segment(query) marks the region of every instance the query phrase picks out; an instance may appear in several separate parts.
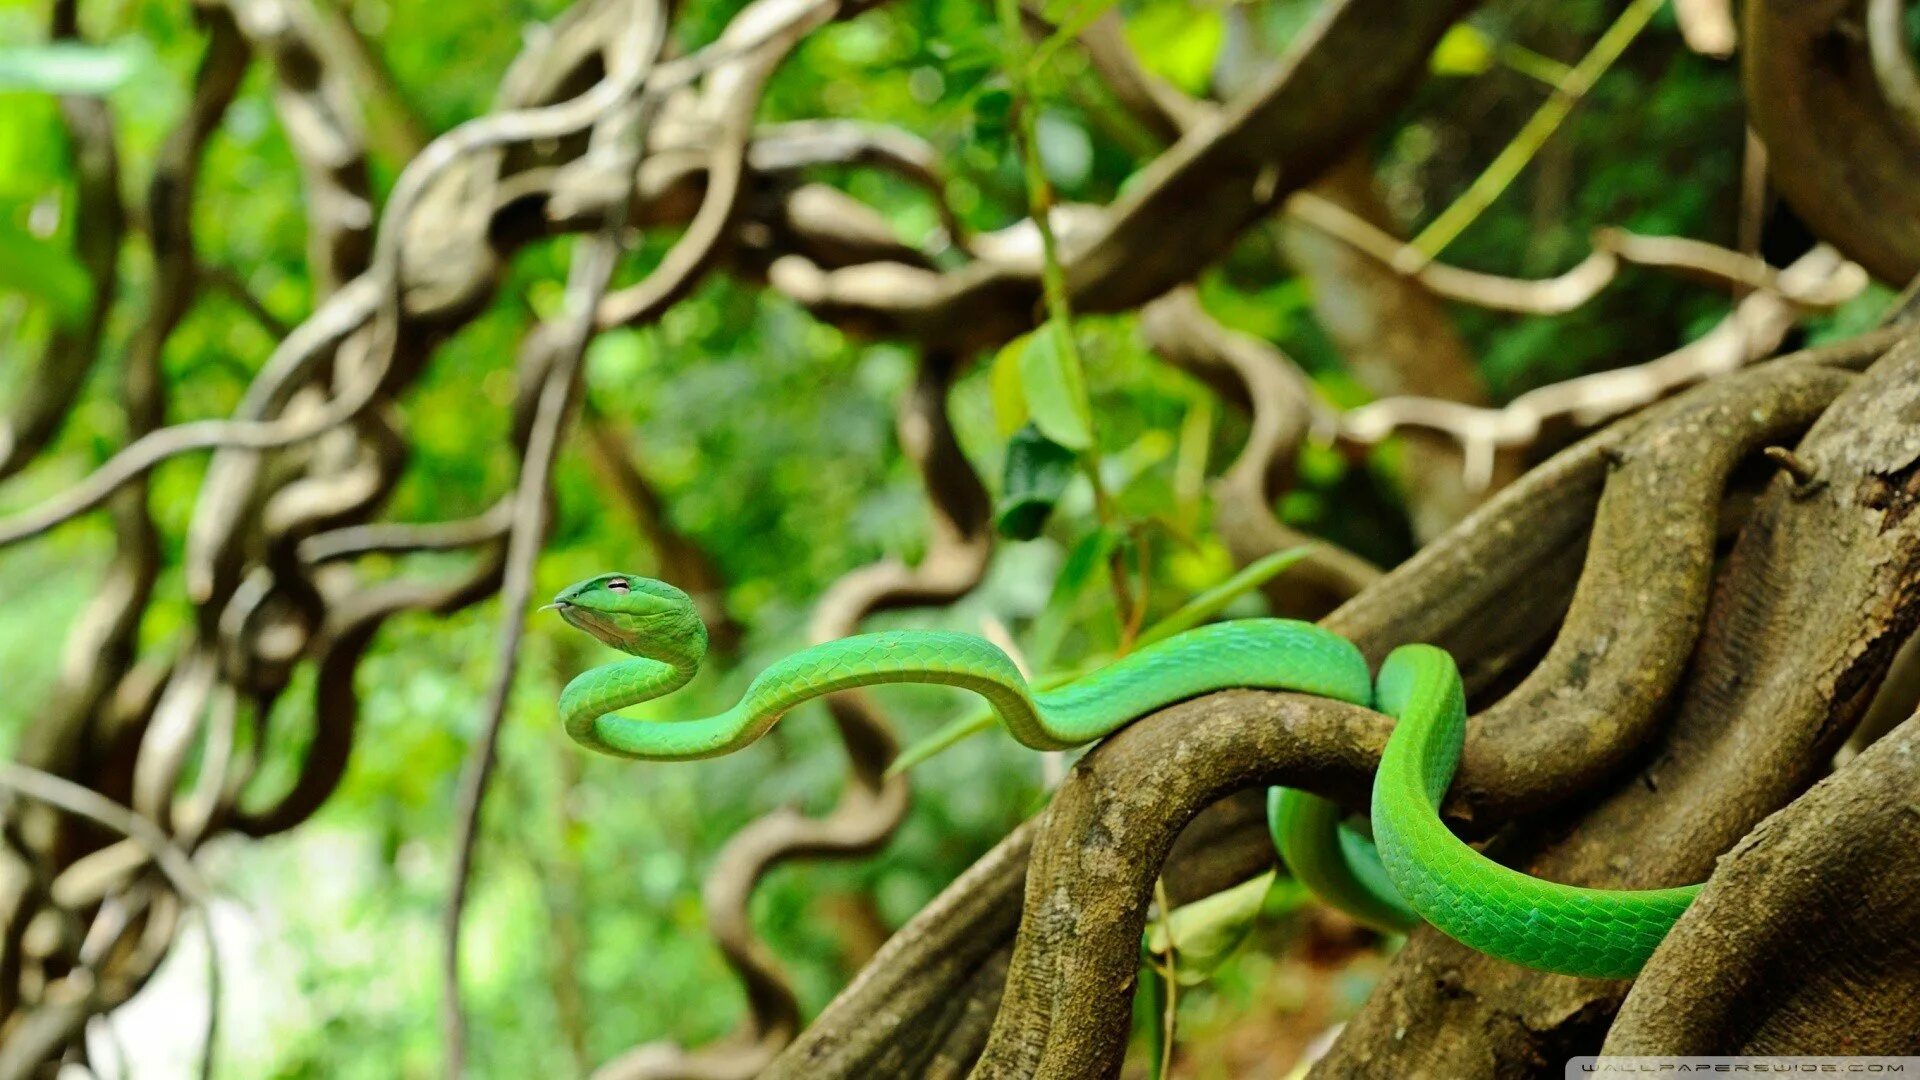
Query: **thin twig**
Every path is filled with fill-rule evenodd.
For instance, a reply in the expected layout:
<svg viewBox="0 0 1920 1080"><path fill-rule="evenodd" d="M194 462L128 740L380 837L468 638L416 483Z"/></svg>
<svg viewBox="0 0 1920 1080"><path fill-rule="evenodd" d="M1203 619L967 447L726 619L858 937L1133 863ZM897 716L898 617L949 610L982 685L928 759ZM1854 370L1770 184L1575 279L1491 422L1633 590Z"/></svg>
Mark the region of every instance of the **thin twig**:
<svg viewBox="0 0 1920 1080"><path fill-rule="evenodd" d="M302 560L311 565L371 554L397 555L418 552L459 550L495 540L507 532L513 519L514 499L508 496L499 500L480 514L466 518L436 522L376 522L339 528L316 534L301 541L298 551Z"/></svg>
<svg viewBox="0 0 1920 1080"><path fill-rule="evenodd" d="M1166 933L1165 971L1163 980L1166 988L1166 998L1162 1019L1162 1036L1160 1048L1159 1075L1164 1078L1170 1073L1177 1028L1178 988L1177 949L1173 918L1173 909L1165 886L1164 877L1155 877L1155 898Z"/></svg>
<svg viewBox="0 0 1920 1080"><path fill-rule="evenodd" d="M1665 0L1634 0L1505 148L1469 187L1412 241L1412 247L1429 258L1436 257L1503 193L1601 76L1606 72L1647 24Z"/></svg>
<svg viewBox="0 0 1920 1080"><path fill-rule="evenodd" d="M1592 235L1593 251L1587 258L1556 277L1541 279L1514 278L1461 268L1435 261L1347 209L1312 191L1303 191L1290 198L1285 209L1289 216L1344 242L1383 265L1413 279L1440 297L1492 310L1541 315L1565 314L1589 303L1617 277L1621 263L1663 271L1729 289L1740 295L1754 291L1774 292L1798 306L1810 309L1830 309L1855 297L1867 283L1862 269L1809 281L1782 277L1780 271L1749 251L1737 251L1692 238L1645 235L1614 227L1597 228Z"/></svg>
<svg viewBox="0 0 1920 1080"><path fill-rule="evenodd" d="M496 760L498 739L514 680L533 585L534 567L546 536L549 490L561 432L576 395L585 349L595 333L595 317L617 265L643 143L645 111L634 102L621 112L609 111L606 127L618 142L614 166L627 188L611 207L601 231L578 242L568 284L566 313L550 341L542 340L541 327L532 332L531 348L550 350L550 366L540 392L515 495L501 596L501 625L493 677L483 709L481 729L462 769L455 811L455 855L449 899L443 917L442 1030L446 1048L445 1075L452 1080L465 1076L465 1026L459 975L461 930L484 799ZM665 39L667 13L662 7L635 0L628 38L615 52L629 70L625 76L609 78L609 84L641 86Z"/></svg>
<svg viewBox="0 0 1920 1080"><path fill-rule="evenodd" d="M265 331L276 339L283 339L291 332L292 326L269 310L259 298L255 296L238 274L229 267L202 263L197 269L199 278L232 301Z"/></svg>
<svg viewBox="0 0 1920 1080"><path fill-rule="evenodd" d="M1074 330L1072 306L1059 240L1053 225L1055 195L1040 156L1037 123L1039 100L1036 76L1050 53L1046 43L1036 51L1022 29L1018 0L996 0L1001 32L1006 39L1008 74L1016 86L1013 132L1023 171L1030 219L1039 238L1041 255L1040 279L1047 320L1035 334L1051 334L1058 353L1066 393L1075 412L1086 422L1086 445L1078 448L1078 460L1092 490L1096 515L1103 527L1113 529L1124 538L1109 554L1109 578L1115 602L1115 612L1123 647L1140 620L1126 583L1125 551L1133 539L1101 475L1096 421ZM1069 41L1078 30L1058 32L1049 42Z"/></svg>
<svg viewBox="0 0 1920 1080"><path fill-rule="evenodd" d="M459 989L460 932L484 798L497 757L498 736L514 680L532 587L534 564L543 545L547 521L547 494L562 425L574 394L593 309L612 274L619 250L618 236L601 235L583 240L574 264L569 292L589 300L584 309L569 303L569 340L558 346L539 400L533 427L515 496L501 601L502 617L494 673L483 709L480 732L462 769L455 809L455 856L450 895L443 923L444 951L442 1027L447 1053L445 1075L456 1080L464 1075L464 1022Z"/></svg>

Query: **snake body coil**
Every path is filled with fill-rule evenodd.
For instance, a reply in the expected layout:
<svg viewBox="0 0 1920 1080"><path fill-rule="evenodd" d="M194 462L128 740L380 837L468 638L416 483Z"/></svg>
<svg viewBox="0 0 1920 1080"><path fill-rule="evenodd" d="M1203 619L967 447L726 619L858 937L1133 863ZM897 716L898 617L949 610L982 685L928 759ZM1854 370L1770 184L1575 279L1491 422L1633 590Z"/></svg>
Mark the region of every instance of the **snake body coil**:
<svg viewBox="0 0 1920 1080"><path fill-rule="evenodd" d="M1205 625L1165 639L1057 689L1034 692L1006 654L982 638L940 631L895 631L844 638L795 653L761 672L734 707L714 716L678 721L623 717L617 711L671 693L692 679L705 652L707 634L690 598L672 586L632 574L605 574L568 587L552 604L568 622L631 656L580 674L563 690L559 706L567 734L590 749L631 759L684 760L729 754L759 739L789 710L813 698L857 687L903 682L953 685L979 693L1018 741L1036 749L1066 749L1098 740L1146 713L1217 689L1250 688L1300 692L1378 708L1397 719L1375 779L1370 840L1331 802L1301 792L1275 788L1269 811L1276 844L1290 872L1329 903L1373 926L1406 930L1420 918L1472 948L1529 967L1590 977L1625 978L1637 972L1700 887L1636 891L1595 890L1551 883L1499 865L1452 835L1437 812L1457 767L1467 718L1458 668L1445 651L1422 645L1404 646L1388 656L1376 684L1355 645L1313 624L1281 619L1245 619Z"/></svg>

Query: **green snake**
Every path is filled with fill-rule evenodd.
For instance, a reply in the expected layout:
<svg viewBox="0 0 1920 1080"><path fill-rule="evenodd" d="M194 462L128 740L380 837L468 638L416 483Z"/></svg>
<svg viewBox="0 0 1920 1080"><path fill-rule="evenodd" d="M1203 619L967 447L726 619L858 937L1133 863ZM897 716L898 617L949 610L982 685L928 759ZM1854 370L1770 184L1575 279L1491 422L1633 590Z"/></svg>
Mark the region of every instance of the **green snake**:
<svg viewBox="0 0 1920 1080"><path fill-rule="evenodd" d="M1148 712L1219 689L1246 688L1299 692L1377 708L1397 720L1375 776L1369 838L1325 799L1290 789L1274 789L1269 805L1274 841L1291 873L1323 900L1374 927L1403 931L1422 919L1471 948L1531 968L1589 977L1623 978L1635 975L1698 891L1699 886L1636 891L1597 890L1553 883L1501 866L1453 835L1437 813L1458 765L1466 724L1465 694L1455 662L1445 651L1428 645L1404 645L1388 656L1376 680L1354 644L1313 624L1277 618L1241 619L1202 625L1156 642L1070 683L1035 692L1003 650L980 638L954 632L910 630L857 635L800 650L759 673L733 708L700 719L660 720L619 715L619 710L670 694L693 679L706 652L707 630L689 596L671 584L615 572L587 579L559 592L551 606L569 623L630 656L583 672L567 685L559 698L562 723L573 740L601 753L646 760L688 760L729 754L758 740L789 710L816 697L858 687L905 682L951 685L978 693L1018 742L1040 750L1066 749L1096 741Z"/></svg>

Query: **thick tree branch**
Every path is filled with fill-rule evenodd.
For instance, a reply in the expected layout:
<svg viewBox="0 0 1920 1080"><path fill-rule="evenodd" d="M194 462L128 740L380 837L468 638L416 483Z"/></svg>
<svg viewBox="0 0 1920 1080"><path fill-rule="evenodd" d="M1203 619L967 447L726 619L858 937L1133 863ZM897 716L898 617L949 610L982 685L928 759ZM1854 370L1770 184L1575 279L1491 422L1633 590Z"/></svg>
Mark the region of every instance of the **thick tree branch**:
<svg viewBox="0 0 1920 1080"><path fill-rule="evenodd" d="M1920 396L1920 339L1908 338L1889 352L1822 417L1796 451L1826 482L1814 493L1777 476L1744 529L1713 589L1699 649L1658 754L1641 758L1635 774L1587 812L1527 829L1499 848L1501 858L1551 880L1613 888L1647 887L1703 880L1720 854L1817 778L1871 696L1895 649L1920 615L1911 591L1920 548L1908 484L1920 459L1920 440L1898 418ZM1316 1074L1330 1076L1377 1076L1382 1069L1471 1077L1500 1075L1594 1049L1626 989L1623 984L1540 974L1481 956L1421 928Z"/></svg>
<svg viewBox="0 0 1920 1080"><path fill-rule="evenodd" d="M1920 723L1911 719L1760 825L1719 861L1710 882L1636 981L1606 1039L1605 1053L1897 1054L1909 1051L1920 1022L1920 898L1911 884L1920 873L1920 816L1912 808L1912 794L1920 784Z"/></svg>
<svg viewBox="0 0 1920 1080"><path fill-rule="evenodd" d="M1274 70L1210 121L1184 136L1145 171L1139 183L1104 213L1098 226L1063 246L1064 269L1074 310L1090 313L1131 309L1186 281L1219 256L1244 227L1336 162L1401 101L1417 77L1434 42L1468 3L1421 4L1389 0L1337 0L1324 6ZM774 263L771 282L828 321L870 334L905 337L965 353L999 344L1032 326L1040 295L1039 270L984 259L947 274L879 264L829 273L794 259ZM1163 242L1170 234L1183 238L1178 245Z"/></svg>
<svg viewBox="0 0 1920 1080"><path fill-rule="evenodd" d="M1767 146L1771 177L1785 199L1816 233L1881 280L1902 286L1920 272L1920 189L1911 180L1920 167L1920 134L1889 100L1877 77L1867 35L1847 26L1857 5L1851 0L1757 0L1744 8L1742 70L1751 125Z"/></svg>

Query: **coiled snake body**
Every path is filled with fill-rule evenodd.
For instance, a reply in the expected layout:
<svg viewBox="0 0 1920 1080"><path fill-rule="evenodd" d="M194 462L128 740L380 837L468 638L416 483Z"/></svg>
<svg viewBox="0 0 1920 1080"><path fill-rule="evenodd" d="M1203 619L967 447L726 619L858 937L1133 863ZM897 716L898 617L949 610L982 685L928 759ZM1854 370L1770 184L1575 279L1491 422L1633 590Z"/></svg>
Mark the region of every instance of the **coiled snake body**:
<svg viewBox="0 0 1920 1080"><path fill-rule="evenodd" d="M568 622L631 656L585 672L563 689L559 707L567 734L590 749L631 759L684 760L727 754L753 743L794 706L823 695L857 687L903 682L953 685L979 693L1018 741L1036 749L1066 749L1095 741L1150 711L1215 690L1241 688L1295 691L1378 708L1398 721L1380 762L1371 801L1372 841L1346 823L1335 804L1302 792L1275 788L1269 819L1283 860L1294 875L1329 903L1376 927L1405 930L1420 918L1474 949L1529 967L1589 977L1622 978L1637 972L1698 891L1699 886L1639 891L1596 890L1546 882L1500 865L1452 835L1437 812L1457 767L1467 719L1457 666L1445 651L1426 645L1404 645L1387 657L1376 682L1355 645L1313 624L1266 617L1208 624L1167 638L1057 689L1033 692L1006 653L982 639L959 633L910 630L854 636L802 650L762 671L733 708L711 717L666 721L621 716L618 710L671 693L693 677L706 651L706 631L689 596L668 584L628 574L604 574L570 586L552 604Z"/></svg>

